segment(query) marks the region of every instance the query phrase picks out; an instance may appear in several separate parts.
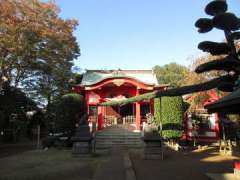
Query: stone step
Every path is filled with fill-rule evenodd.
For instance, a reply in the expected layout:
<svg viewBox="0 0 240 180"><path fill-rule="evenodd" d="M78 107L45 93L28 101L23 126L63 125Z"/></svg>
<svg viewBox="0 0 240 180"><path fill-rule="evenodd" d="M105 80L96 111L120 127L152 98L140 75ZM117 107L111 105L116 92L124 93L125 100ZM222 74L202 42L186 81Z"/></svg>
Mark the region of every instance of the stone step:
<svg viewBox="0 0 240 180"><path fill-rule="evenodd" d="M117 140L115 141L96 141L96 143L129 143L127 144L136 143L143 143L140 141L123 141Z"/></svg>
<svg viewBox="0 0 240 180"><path fill-rule="evenodd" d="M95 137L95 139L100 140L137 140L141 141L141 137L130 137L124 136L126 137L122 136L116 136L112 137L102 136L100 137Z"/></svg>
<svg viewBox="0 0 240 180"><path fill-rule="evenodd" d="M98 149L99 148L107 148L105 147L109 148L108 147L118 146L133 147L144 147L144 145L140 144L126 144L122 143L124 144L96 144L96 146L94 146Z"/></svg>
<svg viewBox="0 0 240 180"><path fill-rule="evenodd" d="M136 143L140 144L143 142L139 141L123 141L118 140L114 141L96 141L96 143L100 144L109 143L113 143L111 144L115 143L115 144L119 143L123 143L132 144L130 143L134 144L138 144Z"/></svg>
<svg viewBox="0 0 240 180"><path fill-rule="evenodd" d="M141 140L141 137L139 136L95 136L96 139L136 139Z"/></svg>
<svg viewBox="0 0 240 180"><path fill-rule="evenodd" d="M141 132L135 132L122 129L103 129L105 130L101 130L96 133L114 133L118 132L123 133L138 134Z"/></svg>
<svg viewBox="0 0 240 180"><path fill-rule="evenodd" d="M96 140L96 143L129 143L127 144L135 143L133 144L139 143L143 143L140 141L123 141L119 140L111 141L104 141Z"/></svg>
<svg viewBox="0 0 240 180"><path fill-rule="evenodd" d="M131 134L135 135L135 134L139 135L142 133L138 132L129 132L115 131L109 131L107 132L97 132L97 134Z"/></svg>
<svg viewBox="0 0 240 180"><path fill-rule="evenodd" d="M119 133L132 134L142 134L140 132L136 132L126 131L99 131L95 132L100 134L103 133L103 134L106 133Z"/></svg>
<svg viewBox="0 0 240 180"><path fill-rule="evenodd" d="M140 135L123 134L96 134L95 137L132 137L139 138L142 136Z"/></svg>
<svg viewBox="0 0 240 180"><path fill-rule="evenodd" d="M141 145L131 145L133 144L129 145L123 144L121 145L106 145L102 146L104 145L98 146L96 146L96 150L106 150L112 148L113 146L116 147L123 147L127 148L125 147L130 148L143 148L143 146Z"/></svg>
<svg viewBox="0 0 240 180"><path fill-rule="evenodd" d="M96 143L113 142L112 143L114 142L117 143L119 142L120 144L121 142L128 143L137 143L135 142L144 143L142 141L136 140L123 140L119 139L111 140L102 140L96 139Z"/></svg>
<svg viewBox="0 0 240 180"><path fill-rule="evenodd" d="M112 138L114 139L110 138L96 138L96 140L95 138L96 142L143 142L139 139L134 139L136 138L131 139L130 137L130 139L124 138Z"/></svg>
<svg viewBox="0 0 240 180"><path fill-rule="evenodd" d="M144 143L140 141L131 142L121 141L123 142L119 141L114 142L110 141L105 141L100 142L96 142L96 146L97 148L100 147L110 147L114 145L118 145L131 146L139 146L143 147L144 145Z"/></svg>
<svg viewBox="0 0 240 180"><path fill-rule="evenodd" d="M128 131L128 130L120 128L107 128L105 129L97 132L96 135L96 148L97 150L104 149L109 149L113 147L119 147L136 148L140 148L144 146L144 144L141 139L141 133L137 132L138 133Z"/></svg>
<svg viewBox="0 0 240 180"><path fill-rule="evenodd" d="M96 143L96 146L106 146L119 145L145 145L141 143L113 143L109 142L107 143Z"/></svg>

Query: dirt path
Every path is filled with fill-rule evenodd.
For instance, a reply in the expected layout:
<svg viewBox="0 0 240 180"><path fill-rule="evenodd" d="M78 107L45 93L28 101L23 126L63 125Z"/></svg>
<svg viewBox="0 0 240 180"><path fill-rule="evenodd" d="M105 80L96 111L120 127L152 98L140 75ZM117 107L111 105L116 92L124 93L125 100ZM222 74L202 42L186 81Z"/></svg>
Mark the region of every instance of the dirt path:
<svg viewBox="0 0 240 180"><path fill-rule="evenodd" d="M126 152L126 150L121 148L113 147L110 154L105 160L106 161L100 164L99 165L95 173L93 180L126 180L126 176L124 164L124 155Z"/></svg>
<svg viewBox="0 0 240 180"><path fill-rule="evenodd" d="M125 169L123 154L126 152L119 149L114 150L109 154L96 157L82 158L74 158L71 154L71 150L62 150L52 149L46 152L28 151L32 147L20 146L18 147L10 145L12 146L0 146L0 171L1 176L6 176L16 177L20 180L27 179L24 177L35 179L37 178L43 180L40 177L49 177L43 179L53 179L57 177L61 179L77 180L82 179L106 180L111 179L118 180L124 180L126 177L126 167ZM164 160L145 160L142 158L141 149L130 151L130 157L137 180L206 180L210 179L204 174L209 173L232 173L234 161L240 160L239 156L220 156L217 148L208 148L207 150L201 151L196 151L187 153L171 151L169 150L164 153Z"/></svg>
<svg viewBox="0 0 240 180"><path fill-rule="evenodd" d="M131 158L136 175L138 180L160 180L158 179L167 180L209 180L209 178L204 174L209 173L233 173L233 164L235 160L240 159L235 156L220 156L217 148L212 148L207 150L198 152L197 151L188 153L187 154L180 152L169 151L164 154L164 160L145 160L141 158L141 151L135 151L131 153Z"/></svg>

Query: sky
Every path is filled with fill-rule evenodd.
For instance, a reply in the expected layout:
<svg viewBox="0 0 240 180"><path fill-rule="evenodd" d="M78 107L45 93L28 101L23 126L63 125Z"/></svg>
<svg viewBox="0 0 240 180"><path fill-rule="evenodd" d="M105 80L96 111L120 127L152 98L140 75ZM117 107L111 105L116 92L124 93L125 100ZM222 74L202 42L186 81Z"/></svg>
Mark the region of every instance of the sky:
<svg viewBox="0 0 240 180"><path fill-rule="evenodd" d="M207 17L211 17L204 13L204 8L210 0L55 0L56 4L61 8L60 16L65 19L77 19L79 23L78 27L74 32L80 47L81 52L81 56L75 61L75 65L83 69L152 69L153 66L166 64L173 62L188 66L194 58L203 54L197 48L198 43L205 40L220 41L224 41L224 35L222 31L215 29L209 33L199 34L194 25L198 18ZM228 0L229 11L235 13L240 17L240 0Z"/></svg>

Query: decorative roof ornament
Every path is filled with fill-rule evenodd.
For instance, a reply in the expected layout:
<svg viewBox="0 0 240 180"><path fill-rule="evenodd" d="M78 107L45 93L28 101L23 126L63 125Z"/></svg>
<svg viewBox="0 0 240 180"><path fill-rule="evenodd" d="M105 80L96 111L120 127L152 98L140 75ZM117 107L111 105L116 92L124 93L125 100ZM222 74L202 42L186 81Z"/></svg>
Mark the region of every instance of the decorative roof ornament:
<svg viewBox="0 0 240 180"><path fill-rule="evenodd" d="M123 79L115 79L114 81L113 79L113 83L117 86L119 87L122 86L125 82L125 80Z"/></svg>
<svg viewBox="0 0 240 180"><path fill-rule="evenodd" d="M126 74L120 69L113 71L112 74L114 76L124 76Z"/></svg>

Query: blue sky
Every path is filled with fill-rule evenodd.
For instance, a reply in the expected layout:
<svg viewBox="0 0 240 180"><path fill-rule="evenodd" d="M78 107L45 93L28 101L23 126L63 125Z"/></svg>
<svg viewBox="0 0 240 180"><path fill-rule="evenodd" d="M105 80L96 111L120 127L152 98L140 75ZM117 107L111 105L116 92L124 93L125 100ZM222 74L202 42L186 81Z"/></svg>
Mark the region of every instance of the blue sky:
<svg viewBox="0 0 240 180"><path fill-rule="evenodd" d="M204 40L222 41L224 37L222 32L215 29L211 32L206 34L199 34L194 26L195 21L201 17L208 17L204 12L204 7L210 0L118 0L55 0L56 4L61 8L60 16L65 19L74 18L79 21L79 25L74 33L77 38L81 51L81 55L74 63L84 69L150 69L155 65L163 65L172 62L176 62L184 65L188 65L194 57L198 56L202 52L197 49L198 43ZM240 0L228 0L229 10L234 12L240 16Z"/></svg>

